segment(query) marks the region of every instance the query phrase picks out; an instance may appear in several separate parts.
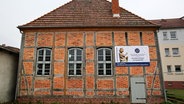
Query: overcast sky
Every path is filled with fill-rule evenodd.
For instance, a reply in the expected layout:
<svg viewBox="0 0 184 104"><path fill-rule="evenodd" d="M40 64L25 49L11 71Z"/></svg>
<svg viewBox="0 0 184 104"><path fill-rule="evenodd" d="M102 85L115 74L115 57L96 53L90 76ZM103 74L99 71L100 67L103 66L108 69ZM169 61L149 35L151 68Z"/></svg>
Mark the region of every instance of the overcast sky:
<svg viewBox="0 0 184 104"><path fill-rule="evenodd" d="M0 5L0 44L5 44L9 46L20 47L21 34L17 28L18 25L22 25L34 20L35 19L43 15L60 6L72 0L1 0ZM158 19L175 18L179 18L183 16L184 16L184 0L119 0L120 4L120 6L133 13L143 18L148 19ZM107 1L112 1L110 0L109 0Z"/></svg>

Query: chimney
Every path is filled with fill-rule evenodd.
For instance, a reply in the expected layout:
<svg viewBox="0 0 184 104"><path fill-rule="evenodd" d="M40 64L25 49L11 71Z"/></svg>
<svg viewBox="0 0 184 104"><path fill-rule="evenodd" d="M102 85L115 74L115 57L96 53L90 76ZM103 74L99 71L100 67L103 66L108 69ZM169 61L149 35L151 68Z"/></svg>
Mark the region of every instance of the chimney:
<svg viewBox="0 0 184 104"><path fill-rule="evenodd" d="M120 17L120 13L119 0L112 0L112 9L113 17Z"/></svg>

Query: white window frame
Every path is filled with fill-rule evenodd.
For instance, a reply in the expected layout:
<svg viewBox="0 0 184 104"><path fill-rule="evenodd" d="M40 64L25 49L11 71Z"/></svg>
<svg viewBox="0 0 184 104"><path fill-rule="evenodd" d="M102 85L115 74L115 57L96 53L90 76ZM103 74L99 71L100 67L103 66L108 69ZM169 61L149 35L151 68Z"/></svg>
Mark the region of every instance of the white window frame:
<svg viewBox="0 0 184 104"><path fill-rule="evenodd" d="M165 48L164 50L165 52L165 56L168 57L170 56L170 49L169 48ZM167 54L167 52L168 52L168 53Z"/></svg>
<svg viewBox="0 0 184 104"><path fill-rule="evenodd" d="M181 65L175 65L175 72L177 73L181 73L182 72L181 69ZM177 71L176 68L179 67L180 69L180 71Z"/></svg>
<svg viewBox="0 0 184 104"><path fill-rule="evenodd" d="M163 32L163 40L168 40L168 37L167 32Z"/></svg>
<svg viewBox="0 0 184 104"><path fill-rule="evenodd" d="M180 56L179 53L179 48L172 48L172 52L173 56Z"/></svg>
<svg viewBox="0 0 184 104"><path fill-rule="evenodd" d="M112 49L110 48L100 48L98 49L97 50L97 75L102 76L112 76L113 75L112 66ZM110 60L107 60L107 56L109 55L106 55L107 51L110 51ZM100 55L99 52L102 51L103 53L103 55ZM100 68L100 64L103 65L103 68ZM109 66L106 65L110 64L110 67L110 68L107 69L107 67L109 67ZM98 57L102 57L102 61L100 58Z"/></svg>
<svg viewBox="0 0 184 104"><path fill-rule="evenodd" d="M41 48L37 50L37 55L36 70L36 75L39 76L47 76L51 75L51 68L52 54L52 49L48 48ZM42 54L40 53L42 50L43 53ZM47 52L50 52L50 54L47 54ZM50 57L50 60L47 60L47 57L49 59ZM47 68L48 67L50 68Z"/></svg>
<svg viewBox="0 0 184 104"><path fill-rule="evenodd" d="M172 69L171 65L167 65L167 72L170 73L172 72Z"/></svg>
<svg viewBox="0 0 184 104"><path fill-rule="evenodd" d="M68 50L68 75L71 76L81 76L82 75L83 63L83 50L80 48L71 48L69 49ZM81 55L78 55L78 51L81 51ZM69 52L73 51L74 52L73 55ZM76 65L81 65L81 67L80 68L76 68L79 67ZM81 59L82 60L78 60L77 57ZM73 69L72 67L73 64ZM73 60L72 58L73 56Z"/></svg>
<svg viewBox="0 0 184 104"><path fill-rule="evenodd" d="M172 66L173 65L167 65L166 68L167 68L167 72L165 72L169 75L173 75Z"/></svg>
<svg viewBox="0 0 184 104"><path fill-rule="evenodd" d="M177 36L176 31L171 31L170 34L170 39L173 40L177 40L178 39Z"/></svg>

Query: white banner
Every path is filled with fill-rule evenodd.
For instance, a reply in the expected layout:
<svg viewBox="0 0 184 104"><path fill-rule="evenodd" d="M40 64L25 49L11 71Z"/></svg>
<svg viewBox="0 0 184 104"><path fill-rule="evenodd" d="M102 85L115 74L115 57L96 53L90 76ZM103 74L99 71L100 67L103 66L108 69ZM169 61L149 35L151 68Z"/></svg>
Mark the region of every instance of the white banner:
<svg viewBox="0 0 184 104"><path fill-rule="evenodd" d="M115 60L116 66L149 66L150 64L149 50L148 46L116 46L115 49Z"/></svg>

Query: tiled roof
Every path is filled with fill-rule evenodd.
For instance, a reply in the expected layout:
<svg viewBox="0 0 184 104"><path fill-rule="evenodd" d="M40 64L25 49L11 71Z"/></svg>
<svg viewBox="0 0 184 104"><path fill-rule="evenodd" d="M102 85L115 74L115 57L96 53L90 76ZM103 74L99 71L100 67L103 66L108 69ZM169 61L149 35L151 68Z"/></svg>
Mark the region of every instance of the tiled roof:
<svg viewBox="0 0 184 104"><path fill-rule="evenodd" d="M0 50L5 50L9 52L16 53L14 54L19 54L19 49L15 47L8 46L2 45L0 45Z"/></svg>
<svg viewBox="0 0 184 104"><path fill-rule="evenodd" d="M161 26L160 28L164 28L162 29L166 28L164 29L169 28L184 28L184 17L180 18L176 18L170 19L164 19L154 20L150 20L150 22L152 22Z"/></svg>
<svg viewBox="0 0 184 104"><path fill-rule="evenodd" d="M110 2L106 0L73 0L50 12L31 22L21 26L18 26L19 29L24 28L32 28L57 27L157 27L156 25L128 11L123 8L120 8L120 17L113 17L112 10L111 2Z"/></svg>

